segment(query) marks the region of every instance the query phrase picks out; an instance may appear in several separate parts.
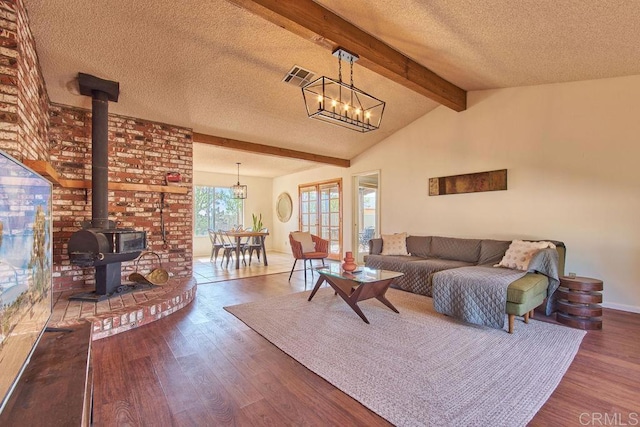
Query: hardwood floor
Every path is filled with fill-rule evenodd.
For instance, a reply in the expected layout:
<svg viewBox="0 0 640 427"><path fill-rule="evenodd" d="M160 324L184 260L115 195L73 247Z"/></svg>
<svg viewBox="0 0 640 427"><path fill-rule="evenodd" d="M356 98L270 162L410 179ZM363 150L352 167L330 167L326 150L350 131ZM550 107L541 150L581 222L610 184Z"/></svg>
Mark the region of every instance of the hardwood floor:
<svg viewBox="0 0 640 427"><path fill-rule="evenodd" d="M196 300L188 307L168 317L131 331L95 342L92 347L94 374L94 425L99 426L128 425L170 426L255 425L340 425L384 426L390 424L299 364L227 312L221 307L278 295L306 290L299 270L288 283L286 273L205 284L198 287ZM604 330L589 332L567 374L551 397L531 422L533 426L597 425L598 413L601 419L633 420L633 413L639 413L640 355L640 315L605 309ZM306 289L314 287L310 279Z"/></svg>

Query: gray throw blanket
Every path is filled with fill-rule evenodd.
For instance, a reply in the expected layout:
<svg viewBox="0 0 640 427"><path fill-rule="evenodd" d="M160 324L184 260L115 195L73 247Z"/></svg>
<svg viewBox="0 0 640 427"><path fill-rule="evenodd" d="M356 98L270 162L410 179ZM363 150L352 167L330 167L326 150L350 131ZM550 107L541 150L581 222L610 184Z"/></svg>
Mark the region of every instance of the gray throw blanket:
<svg viewBox="0 0 640 427"><path fill-rule="evenodd" d="M524 276L528 272L500 267L480 266L471 266L442 271L433 275L433 297L435 311L472 323L502 329L505 323L505 315L507 296L507 288L513 282ZM536 253L530 262L528 271L541 273L549 277L549 286L547 295L552 296L559 284L557 265L558 261L558 255L556 249L545 249Z"/></svg>
<svg viewBox="0 0 640 427"><path fill-rule="evenodd" d="M546 276L549 280L549 285L547 291L547 300L545 310L545 314L548 316L552 314L555 310L555 292L558 288L560 283L559 278L558 265L559 261L558 252L554 249L544 249L537 252L533 257L528 267L528 272L540 273Z"/></svg>

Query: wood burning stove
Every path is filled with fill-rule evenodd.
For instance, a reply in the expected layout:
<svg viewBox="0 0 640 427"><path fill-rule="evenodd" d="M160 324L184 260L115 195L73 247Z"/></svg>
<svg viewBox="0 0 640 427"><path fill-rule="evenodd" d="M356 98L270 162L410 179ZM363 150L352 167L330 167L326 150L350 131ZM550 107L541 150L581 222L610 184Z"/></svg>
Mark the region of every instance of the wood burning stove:
<svg viewBox="0 0 640 427"><path fill-rule="evenodd" d="M130 229L121 228L119 229L92 229L90 228L77 231L71 237L68 244L68 251L72 264L80 266L95 266L104 265L117 262L128 261L137 258L146 247L146 233Z"/></svg>
<svg viewBox="0 0 640 427"><path fill-rule="evenodd" d="M74 232L68 243L68 254L72 264L83 267L95 267L96 291L77 295L73 299L97 301L134 289L135 286L123 286L121 280L121 263L137 258L146 247L146 232L127 228L117 228L113 221L108 220L108 101L117 102L119 93L119 83L102 79L79 72L78 79L81 95L92 96L92 220L84 223L82 229Z"/></svg>

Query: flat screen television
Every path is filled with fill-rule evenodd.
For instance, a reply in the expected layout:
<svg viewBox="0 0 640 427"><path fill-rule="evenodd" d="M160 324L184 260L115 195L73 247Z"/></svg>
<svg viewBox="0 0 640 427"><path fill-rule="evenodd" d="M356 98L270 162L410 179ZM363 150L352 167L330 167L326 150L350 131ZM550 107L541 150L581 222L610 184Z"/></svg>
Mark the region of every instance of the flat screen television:
<svg viewBox="0 0 640 427"><path fill-rule="evenodd" d="M0 151L0 412L1 412L43 333L52 312L51 278L52 262L51 224L52 194L51 183L2 151Z"/></svg>

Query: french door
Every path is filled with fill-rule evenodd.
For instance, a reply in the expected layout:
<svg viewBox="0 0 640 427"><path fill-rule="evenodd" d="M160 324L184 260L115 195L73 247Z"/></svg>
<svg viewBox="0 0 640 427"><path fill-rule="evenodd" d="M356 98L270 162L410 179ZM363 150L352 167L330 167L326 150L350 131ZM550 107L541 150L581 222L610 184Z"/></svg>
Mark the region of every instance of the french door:
<svg viewBox="0 0 640 427"><path fill-rule="evenodd" d="M299 185L299 198L300 202L299 211L299 216L300 220L299 227L300 231L308 231L312 234L317 235L324 239L329 241L329 258L338 260L342 258L342 179L323 182Z"/></svg>

